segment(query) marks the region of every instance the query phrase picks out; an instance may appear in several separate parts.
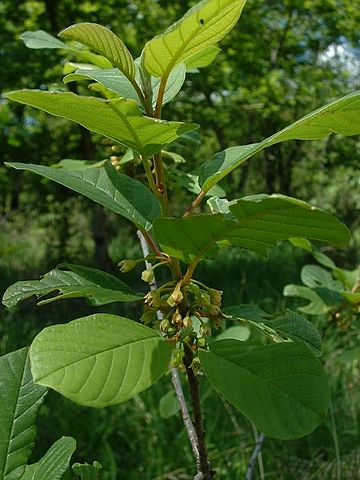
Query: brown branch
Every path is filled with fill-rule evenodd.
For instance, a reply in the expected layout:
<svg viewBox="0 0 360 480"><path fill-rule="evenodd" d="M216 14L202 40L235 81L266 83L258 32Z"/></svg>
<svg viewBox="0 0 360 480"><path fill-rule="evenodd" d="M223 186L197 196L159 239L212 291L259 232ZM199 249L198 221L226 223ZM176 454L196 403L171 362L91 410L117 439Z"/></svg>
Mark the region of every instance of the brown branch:
<svg viewBox="0 0 360 480"><path fill-rule="evenodd" d="M214 477L215 473L209 462L207 449L205 441L205 432L202 417L199 384L197 377L194 372L192 366L193 358L193 353L191 347L184 343L184 349L185 353L184 358L184 363L189 383L189 387L192 406L194 427L198 441L199 461L197 466L198 470L198 474L194 478L194 480L210 480Z"/></svg>

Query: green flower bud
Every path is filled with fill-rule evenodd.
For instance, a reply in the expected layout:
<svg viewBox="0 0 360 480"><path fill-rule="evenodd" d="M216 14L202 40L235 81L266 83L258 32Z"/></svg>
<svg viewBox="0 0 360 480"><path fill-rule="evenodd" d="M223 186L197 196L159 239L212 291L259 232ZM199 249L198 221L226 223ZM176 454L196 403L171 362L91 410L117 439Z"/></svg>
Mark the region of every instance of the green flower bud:
<svg viewBox="0 0 360 480"><path fill-rule="evenodd" d="M189 316L185 316L187 317L184 317L183 322L184 327L192 327L193 323L191 318Z"/></svg>
<svg viewBox="0 0 360 480"><path fill-rule="evenodd" d="M183 299L183 295L181 291L182 290L175 289L169 297L167 301L168 304L172 307L173 307L181 303Z"/></svg>
<svg viewBox="0 0 360 480"><path fill-rule="evenodd" d="M154 273L152 269L150 268L145 270L144 270L141 275L142 280L147 283L150 283L154 281Z"/></svg>
<svg viewBox="0 0 360 480"><path fill-rule="evenodd" d="M210 299L211 303L216 306L220 307L222 302L222 293L224 292L214 289L210 289L209 291Z"/></svg>
<svg viewBox="0 0 360 480"><path fill-rule="evenodd" d="M172 324L178 327L181 327L183 324L183 320L181 315L177 310L175 314L172 317Z"/></svg>
<svg viewBox="0 0 360 480"><path fill-rule="evenodd" d="M206 342L205 338L199 338L197 341L197 345L201 348L206 346Z"/></svg>
<svg viewBox="0 0 360 480"><path fill-rule="evenodd" d="M201 336L203 337L210 336L211 334L211 330L210 326L206 324L202 324L200 327L199 331Z"/></svg>
<svg viewBox="0 0 360 480"><path fill-rule="evenodd" d="M160 331L164 332L163 333L167 332L169 328L171 325L170 321L167 319L163 319L160 323Z"/></svg>
<svg viewBox="0 0 360 480"><path fill-rule="evenodd" d="M120 270L122 273L126 273L132 270L137 264L138 263L134 260L130 260L127 259L123 260L117 265L120 266Z"/></svg>
<svg viewBox="0 0 360 480"><path fill-rule="evenodd" d="M201 370L201 365L200 361L198 357L195 357L192 362L191 365L191 367L195 374L199 373Z"/></svg>

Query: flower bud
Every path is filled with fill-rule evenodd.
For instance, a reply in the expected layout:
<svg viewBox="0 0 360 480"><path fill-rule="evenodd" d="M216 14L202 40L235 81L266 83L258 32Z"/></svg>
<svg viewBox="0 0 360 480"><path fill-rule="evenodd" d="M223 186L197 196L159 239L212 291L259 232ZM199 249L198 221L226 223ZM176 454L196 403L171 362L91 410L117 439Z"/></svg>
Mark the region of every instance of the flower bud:
<svg viewBox="0 0 360 480"><path fill-rule="evenodd" d="M130 271L136 266L137 262L135 260L131 260L125 259L127 260L123 260L117 265L120 266L120 270L122 273L126 273Z"/></svg>
<svg viewBox="0 0 360 480"><path fill-rule="evenodd" d="M142 280L147 283L150 283L154 281L154 273L152 269L150 268L145 270L144 270L141 275Z"/></svg>
<svg viewBox="0 0 360 480"><path fill-rule="evenodd" d="M201 370L201 366L200 361L198 357L195 357L192 362L191 365L191 367L195 374L199 373Z"/></svg>
<svg viewBox="0 0 360 480"><path fill-rule="evenodd" d="M160 323L160 331L164 332L163 333L167 332L169 328L171 325L169 320L167 319L163 319Z"/></svg>
<svg viewBox="0 0 360 480"><path fill-rule="evenodd" d="M192 327L193 323L191 318L189 316L185 316L187 317L184 317L183 322L184 327Z"/></svg>
<svg viewBox="0 0 360 480"><path fill-rule="evenodd" d="M220 307L222 302L222 293L224 292L214 289L210 289L209 291L210 299L211 303L216 306Z"/></svg>
<svg viewBox="0 0 360 480"><path fill-rule="evenodd" d="M160 307L161 303L160 293L158 290L154 290L147 293L145 297L145 304L147 304L150 308L157 309Z"/></svg>
<svg viewBox="0 0 360 480"><path fill-rule="evenodd" d="M181 327L183 323L183 320L181 315L177 310L176 312L172 317L172 324L178 327Z"/></svg>
<svg viewBox="0 0 360 480"><path fill-rule="evenodd" d="M202 324L200 327L199 331L201 336L203 337L210 336L211 334L211 330L210 326L206 324Z"/></svg>
<svg viewBox="0 0 360 480"><path fill-rule="evenodd" d="M206 342L205 338L199 338L197 341L197 345L201 348L206 346Z"/></svg>
<svg viewBox="0 0 360 480"><path fill-rule="evenodd" d="M183 299L183 295L180 289L175 289L169 297L167 301L168 304L172 307L173 307L181 303Z"/></svg>

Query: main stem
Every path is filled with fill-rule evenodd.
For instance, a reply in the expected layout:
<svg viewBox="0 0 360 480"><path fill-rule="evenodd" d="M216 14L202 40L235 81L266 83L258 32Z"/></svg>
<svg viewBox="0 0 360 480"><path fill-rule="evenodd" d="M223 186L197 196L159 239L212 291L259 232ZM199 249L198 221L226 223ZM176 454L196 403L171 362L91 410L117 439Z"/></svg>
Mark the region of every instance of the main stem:
<svg viewBox="0 0 360 480"><path fill-rule="evenodd" d="M201 407L201 403L198 379L192 367L194 356L192 349L188 344L184 344L184 363L188 379L193 416L193 422L197 440L197 449L198 455L196 455L197 471L196 480L211 480L215 474L209 463L207 449L205 441L205 433L202 416ZM154 155L154 156L154 165L157 191L163 216L171 216L171 209L167 192L161 151ZM157 101L155 110L153 113L154 118L161 119L162 104L168 75L161 79ZM170 257L170 269L174 280L178 281L183 278L179 262L177 259ZM185 295L181 310L184 310L184 315L188 308L187 301L187 295ZM197 201L200 202L203 196ZM193 208L197 206L196 202ZM189 212L190 215L192 209Z"/></svg>
<svg viewBox="0 0 360 480"><path fill-rule="evenodd" d="M199 383L192 367L193 358L194 358L192 350L190 346L184 343L185 356L184 354L184 363L188 379L193 415L193 422L197 438L199 455L197 468L198 472L202 474L202 478L198 476L194 478L201 478L205 480L212 479L216 472L211 467L209 462L207 449L205 441L205 432L203 424L199 386Z"/></svg>

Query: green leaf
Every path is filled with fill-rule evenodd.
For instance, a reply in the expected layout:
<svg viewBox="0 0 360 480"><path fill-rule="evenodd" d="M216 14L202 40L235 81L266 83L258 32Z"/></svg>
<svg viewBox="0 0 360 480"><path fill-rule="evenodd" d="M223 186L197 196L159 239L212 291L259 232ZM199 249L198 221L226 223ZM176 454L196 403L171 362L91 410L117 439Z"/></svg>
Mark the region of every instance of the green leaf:
<svg viewBox="0 0 360 480"><path fill-rule="evenodd" d="M90 465L86 463L84 464L76 463L72 466L72 470L76 477L80 480L98 480L100 477L100 470L102 469L102 465L98 462L94 461L92 465Z"/></svg>
<svg viewBox="0 0 360 480"><path fill-rule="evenodd" d="M26 170L50 179L79 193L110 210L124 217L134 223L138 228L147 230L151 229L153 220L160 215L160 209L158 201L154 196L144 185L137 181L132 179L126 175L118 173L112 166L108 165L104 168L91 168L84 170L68 170L64 168L54 168L37 165L18 163L7 163L5 164L18 170Z"/></svg>
<svg viewBox="0 0 360 480"><path fill-rule="evenodd" d="M201 192L201 189L198 182L198 176L190 173L184 172L180 170L175 170L173 173L175 181L178 185L197 195ZM205 195L216 195L219 197L225 197L226 193L220 186L216 185Z"/></svg>
<svg viewBox="0 0 360 480"><path fill-rule="evenodd" d="M167 369L171 355L171 347L156 331L126 318L105 314L96 314L70 322L65 325L57 325L46 328L36 337L30 348L30 356L34 381L42 385L52 388L68 398L80 404L95 407L102 407L124 402L151 386Z"/></svg>
<svg viewBox="0 0 360 480"><path fill-rule="evenodd" d="M178 414L179 410L179 402L174 391L172 390L168 392L160 399L159 408L159 413L161 418L166 419Z"/></svg>
<svg viewBox="0 0 360 480"><path fill-rule="evenodd" d="M34 445L36 430L35 424L38 411L46 393L46 388L33 383L31 374L27 347L0 357L0 370L1 374L0 393L0 480L17 480L21 478Z"/></svg>
<svg viewBox="0 0 360 480"><path fill-rule="evenodd" d="M339 133L347 136L360 134L360 92L355 92L318 109L277 133L259 143L244 146L232 147L215 155L213 159L205 163L202 167L200 174L200 184L203 190L207 191L229 173L255 154L272 145L285 141L297 139L300 140L319 140L328 136L333 133Z"/></svg>
<svg viewBox="0 0 360 480"><path fill-rule="evenodd" d="M300 248L312 254L315 259L322 265L331 269L335 269L336 267L335 263L331 260L328 256L321 252L312 245L312 243L305 239L293 238L289 240L295 247Z"/></svg>
<svg viewBox="0 0 360 480"><path fill-rule="evenodd" d="M338 281L333 279L331 274L323 268L316 265L309 264L304 266L301 271L301 279L304 284L310 288L321 287L327 288L331 290L339 291L343 289L342 283Z"/></svg>
<svg viewBox="0 0 360 480"><path fill-rule="evenodd" d="M142 116L141 112L133 100L127 100L119 98L108 100L104 100L99 98L82 96L71 93L61 93L32 90L20 90L7 93L6 98L43 110L48 113L68 119L78 123L91 131L101 134L144 155L151 155L159 151L166 145L176 139L184 133L199 128L194 124L186 124L178 122L166 122Z"/></svg>
<svg viewBox="0 0 360 480"><path fill-rule="evenodd" d="M144 63L147 70L153 75L158 77L167 76L175 65L184 61L193 55L214 45L224 38L237 22L247 0L204 0L197 4L185 14L183 18L171 26L162 34L153 38L145 45L144 54Z"/></svg>
<svg viewBox="0 0 360 480"><path fill-rule="evenodd" d="M322 299L315 291L308 287L301 286L290 284L286 285L283 291L284 296L297 297L305 299L311 301L306 306L298 307L297 306L297 310L310 315L320 315L325 314L331 309Z"/></svg>
<svg viewBox="0 0 360 480"><path fill-rule="evenodd" d="M82 43L87 46L92 50L106 57L109 61L129 78L135 79L135 63L130 53L123 42L109 29L95 23L78 23L67 28L60 32L59 36Z"/></svg>
<svg viewBox="0 0 360 480"><path fill-rule="evenodd" d="M207 48L196 53L190 57L186 59L185 64L188 71L206 67L210 65L215 59L221 50L218 46L211 46Z"/></svg>
<svg viewBox="0 0 360 480"><path fill-rule="evenodd" d="M284 343L261 346L247 345L240 341L232 340L215 341L209 346L209 351L199 351L199 357L204 371L212 385L223 394L232 404L252 421L262 432L271 437L282 439L294 439L302 437L312 432L325 417L329 401L329 389L324 371L321 364L308 347L301 343Z"/></svg>
<svg viewBox="0 0 360 480"><path fill-rule="evenodd" d="M216 341L227 339L232 339L242 341L247 341L249 338L251 333L249 328L245 326L234 326L229 328L228 328L221 333L216 337Z"/></svg>
<svg viewBox="0 0 360 480"><path fill-rule="evenodd" d="M348 229L333 216L302 201L280 195L258 195L231 202L230 207L230 215L202 215L183 218L158 218L154 223L154 229L156 237L161 246L166 253L186 262L200 259L205 256L214 256L220 248L230 246L249 249L261 254L266 254L267 249L276 245L278 241L287 239L295 236L309 238L335 245L344 245L349 241L350 235Z"/></svg>
<svg viewBox="0 0 360 480"><path fill-rule="evenodd" d="M24 475L20 480L61 480L63 475L69 467L70 459L76 448L76 441L70 437L62 437L54 443L38 463L27 467Z"/></svg>
<svg viewBox="0 0 360 480"><path fill-rule="evenodd" d="M78 69L73 73L65 76L63 80L65 84L75 81L89 80L90 79L96 81L119 96L128 99L133 99L139 102L139 98L137 93L133 86L126 76L121 73L119 69L115 68L111 69Z"/></svg>
<svg viewBox="0 0 360 480"><path fill-rule="evenodd" d="M170 102L174 99L181 89L185 81L186 75L186 67L184 63L181 63L174 68L173 68L166 83L166 85L163 100L163 105ZM153 101L153 107L155 107L160 86L160 80L156 77L152 77Z"/></svg>
<svg viewBox="0 0 360 480"><path fill-rule="evenodd" d="M234 318L247 320L258 323L263 322L272 317L256 305L248 304L242 304L234 306L229 306L222 309L222 311L224 314Z"/></svg>
<svg viewBox="0 0 360 480"><path fill-rule="evenodd" d="M56 296L39 301L37 305L42 305L51 302L68 298L76 298L83 297L88 301L90 305L98 306L114 302L133 302L141 300L144 296L141 294L137 294L118 278L100 270L82 266L66 264L62 264L57 268L50 271L40 280L16 282L5 291L3 298L3 304L8 308L14 308L23 301L36 295L38 299L42 299L51 293L56 293Z"/></svg>
<svg viewBox="0 0 360 480"><path fill-rule="evenodd" d="M272 320L265 324L271 328L294 341L295 342L304 342L313 352L316 356L321 356L321 339L320 334L313 324L297 313L288 310L285 314L278 315Z"/></svg>
<svg viewBox="0 0 360 480"><path fill-rule="evenodd" d="M72 50L74 49L72 47L53 36L46 32L42 30L36 31L27 31L21 34L20 38L28 48L37 49L50 48Z"/></svg>

